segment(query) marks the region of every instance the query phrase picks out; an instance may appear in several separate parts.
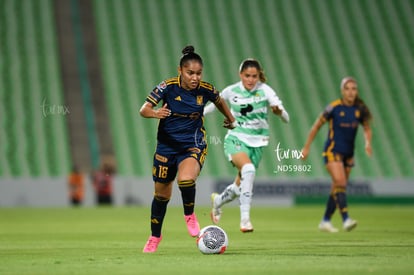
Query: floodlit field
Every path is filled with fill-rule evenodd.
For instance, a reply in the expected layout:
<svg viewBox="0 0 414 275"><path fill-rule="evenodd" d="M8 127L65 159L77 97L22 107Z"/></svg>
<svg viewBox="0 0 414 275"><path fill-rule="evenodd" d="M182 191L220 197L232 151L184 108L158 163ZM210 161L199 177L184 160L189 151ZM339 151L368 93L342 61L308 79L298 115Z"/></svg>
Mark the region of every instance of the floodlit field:
<svg viewBox="0 0 414 275"><path fill-rule="evenodd" d="M238 208L224 208L221 226L225 229L229 237L229 247L224 255L203 255L197 250L194 239L187 234L181 208L169 208L163 232L163 239L156 254L143 254L142 249L149 234L149 207L113 208L46 209L18 208L0 208L0 274L411 274L414 270L414 206L353 206L350 210L353 217L360 222L354 232L341 232L334 234L318 232L317 225L321 217L324 206L307 206L291 208L271 208L257 207L252 209L252 221L255 228L255 233L243 234L239 231L239 215ZM209 224L209 209L198 207L197 212L202 227ZM340 220L337 214L332 222L339 227Z"/></svg>

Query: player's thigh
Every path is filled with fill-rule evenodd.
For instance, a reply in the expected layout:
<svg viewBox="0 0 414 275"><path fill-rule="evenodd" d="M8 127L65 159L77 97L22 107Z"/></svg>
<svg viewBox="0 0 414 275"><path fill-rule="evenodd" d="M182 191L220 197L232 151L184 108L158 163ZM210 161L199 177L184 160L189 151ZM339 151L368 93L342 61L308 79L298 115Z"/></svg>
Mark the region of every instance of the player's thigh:
<svg viewBox="0 0 414 275"><path fill-rule="evenodd" d="M172 182L175 178L177 173L177 161L174 155L165 154L159 153L161 152L156 152L154 155L152 172L153 182L164 183L168 183Z"/></svg>
<svg viewBox="0 0 414 275"><path fill-rule="evenodd" d="M348 180L352 169L352 167L345 167L345 174L346 180Z"/></svg>
<svg viewBox="0 0 414 275"><path fill-rule="evenodd" d="M229 160L240 171L241 169L245 164L252 163L251 156L250 158L251 152L251 151L249 147L238 139L237 137L230 135L226 137L224 144L224 151Z"/></svg>
<svg viewBox="0 0 414 275"><path fill-rule="evenodd" d="M326 167L332 179L332 181L333 185L343 187L347 186L346 185L347 179L345 169L343 162L339 161L331 161L326 163Z"/></svg>
<svg viewBox="0 0 414 275"><path fill-rule="evenodd" d="M184 159L179 163L178 168L178 172L177 179L178 181L187 180L196 180L199 174L201 169L199 161L193 157L192 158L191 156Z"/></svg>
<svg viewBox="0 0 414 275"><path fill-rule="evenodd" d="M231 161L235 167L237 167L240 171L244 165L252 162L247 153L245 152L238 152L238 153L231 155Z"/></svg>

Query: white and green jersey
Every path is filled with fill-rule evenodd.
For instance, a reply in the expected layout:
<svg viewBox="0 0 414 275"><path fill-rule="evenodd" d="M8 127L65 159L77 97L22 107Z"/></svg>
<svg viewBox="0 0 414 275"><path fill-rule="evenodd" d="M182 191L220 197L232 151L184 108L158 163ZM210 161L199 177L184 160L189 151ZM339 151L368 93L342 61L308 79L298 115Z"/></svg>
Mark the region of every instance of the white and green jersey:
<svg viewBox="0 0 414 275"><path fill-rule="evenodd" d="M236 83L225 88L221 93L221 97L227 101L233 115L236 119L239 125L235 128L228 131L226 137L230 135L236 137L241 141L251 147L258 147L267 146L269 141L268 107L269 106L278 106L283 109L282 102L271 87L264 83L258 82L254 89L250 91L245 89L241 81Z"/></svg>

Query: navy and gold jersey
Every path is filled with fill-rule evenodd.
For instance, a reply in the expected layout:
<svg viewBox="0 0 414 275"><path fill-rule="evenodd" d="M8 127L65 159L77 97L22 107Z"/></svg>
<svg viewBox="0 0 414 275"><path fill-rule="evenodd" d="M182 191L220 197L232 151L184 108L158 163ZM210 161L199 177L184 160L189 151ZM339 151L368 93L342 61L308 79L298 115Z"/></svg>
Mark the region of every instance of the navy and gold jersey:
<svg viewBox="0 0 414 275"><path fill-rule="evenodd" d="M324 152L324 156L328 156L337 153L347 157L353 156L355 140L359 124L363 124L368 118L368 114L365 107L358 105L348 106L343 104L342 100L338 99L330 103L326 108L322 114L323 119L329 123L329 127L328 136L325 145Z"/></svg>
<svg viewBox="0 0 414 275"><path fill-rule="evenodd" d="M180 152L184 149L206 145L205 138L205 130L203 124L203 115L204 107L209 100L216 104L220 100L219 93L215 90L214 86L206 82L201 81L197 89L191 90L187 90L181 87L179 77L175 77L164 81L154 88L145 100L155 106L161 102L162 105L167 104L167 108L171 110L171 115L164 119L160 119L157 138L159 145L162 144L165 151L170 151L170 153L176 153Z"/></svg>

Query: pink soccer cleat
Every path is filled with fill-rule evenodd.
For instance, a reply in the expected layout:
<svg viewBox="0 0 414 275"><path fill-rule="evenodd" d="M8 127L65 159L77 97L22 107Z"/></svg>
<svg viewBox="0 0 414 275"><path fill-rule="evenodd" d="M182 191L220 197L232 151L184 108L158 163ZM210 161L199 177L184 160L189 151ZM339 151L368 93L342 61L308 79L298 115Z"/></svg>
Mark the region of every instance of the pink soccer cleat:
<svg viewBox="0 0 414 275"><path fill-rule="evenodd" d="M160 238L154 236L150 236L147 242L144 247L143 252L146 253L152 253L156 252L157 249L159 244L162 239L162 237L158 237Z"/></svg>
<svg viewBox="0 0 414 275"><path fill-rule="evenodd" d="M191 237L197 237L200 231L200 227L196 216L194 212L193 214L184 216L187 226L188 231Z"/></svg>

